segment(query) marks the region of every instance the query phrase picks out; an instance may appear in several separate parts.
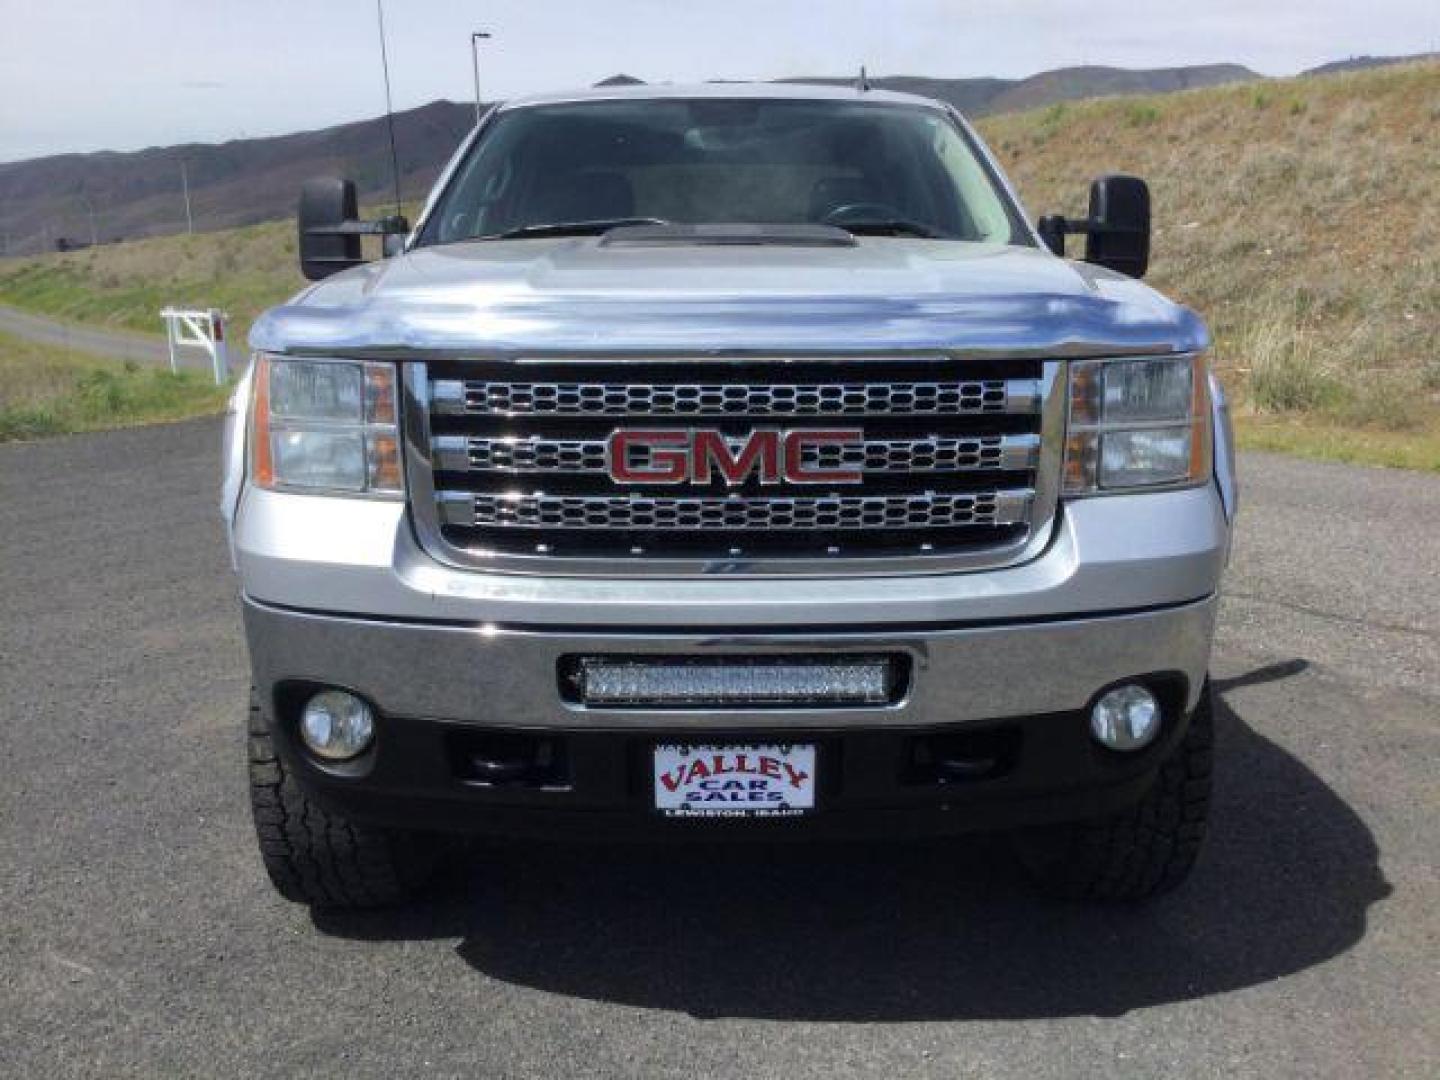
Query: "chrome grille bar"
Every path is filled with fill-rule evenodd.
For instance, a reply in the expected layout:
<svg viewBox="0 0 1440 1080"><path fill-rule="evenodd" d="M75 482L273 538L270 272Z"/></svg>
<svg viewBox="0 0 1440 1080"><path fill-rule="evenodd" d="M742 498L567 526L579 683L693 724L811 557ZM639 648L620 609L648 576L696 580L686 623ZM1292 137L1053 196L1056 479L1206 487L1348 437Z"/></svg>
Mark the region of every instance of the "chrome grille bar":
<svg viewBox="0 0 1440 1080"><path fill-rule="evenodd" d="M921 529L1012 525L1026 523L1034 492L1031 488L954 494L793 497L550 496L542 493L494 495L460 491L441 491L437 497L442 523L453 526L564 529L703 530Z"/></svg>
<svg viewBox="0 0 1440 1080"><path fill-rule="evenodd" d="M1042 387L1037 379L987 379L983 380L807 383L696 383L530 382L438 379L432 385L431 409L438 415L551 416L861 416L906 415L1033 414L1039 409Z"/></svg>
<svg viewBox="0 0 1440 1080"><path fill-rule="evenodd" d="M809 469L859 469L869 473L941 473L995 470L1027 470L1035 468L1042 442L1038 433L1004 435L964 436L925 435L907 438L869 439L859 444L826 446L806 445L801 461ZM431 438L432 456L441 471L508 474L531 473L603 475L608 471L605 439L562 439L542 437L480 437L444 435ZM634 465L644 467L650 463L643 447L634 450ZM731 449L739 449L738 439Z"/></svg>

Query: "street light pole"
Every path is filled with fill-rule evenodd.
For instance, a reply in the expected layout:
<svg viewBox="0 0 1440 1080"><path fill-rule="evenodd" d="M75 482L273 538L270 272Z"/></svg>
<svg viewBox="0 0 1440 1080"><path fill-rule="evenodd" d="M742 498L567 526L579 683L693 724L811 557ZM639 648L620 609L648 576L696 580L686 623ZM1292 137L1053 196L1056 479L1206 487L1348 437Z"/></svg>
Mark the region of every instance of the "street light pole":
<svg viewBox="0 0 1440 1080"><path fill-rule="evenodd" d="M479 41L490 39L492 35L487 32L471 32L472 61L474 84L474 93L475 121L478 127L481 117L481 105L478 58Z"/></svg>

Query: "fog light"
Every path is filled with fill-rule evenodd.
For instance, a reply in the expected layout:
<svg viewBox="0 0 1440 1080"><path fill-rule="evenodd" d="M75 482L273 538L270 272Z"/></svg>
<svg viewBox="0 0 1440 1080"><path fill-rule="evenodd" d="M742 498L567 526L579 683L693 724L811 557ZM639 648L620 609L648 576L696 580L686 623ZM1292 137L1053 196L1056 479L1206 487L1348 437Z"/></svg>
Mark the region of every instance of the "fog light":
<svg viewBox="0 0 1440 1080"><path fill-rule="evenodd" d="M1093 708L1090 721L1093 736L1107 748L1122 751L1140 750L1154 740L1161 727L1161 712L1157 700L1149 690L1139 684L1127 684L1111 690L1102 695Z"/></svg>
<svg viewBox="0 0 1440 1080"><path fill-rule="evenodd" d="M319 757L334 761L346 760L357 756L369 747L374 737L373 715L368 705L358 697L340 690L327 690L315 695L306 703L300 722L301 735L307 747Z"/></svg>

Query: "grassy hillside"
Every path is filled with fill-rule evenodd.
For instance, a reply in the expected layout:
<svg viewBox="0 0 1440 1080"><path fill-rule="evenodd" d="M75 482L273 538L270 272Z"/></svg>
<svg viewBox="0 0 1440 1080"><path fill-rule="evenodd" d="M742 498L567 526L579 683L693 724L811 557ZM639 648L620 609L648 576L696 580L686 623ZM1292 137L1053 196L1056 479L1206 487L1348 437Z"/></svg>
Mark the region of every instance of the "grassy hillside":
<svg viewBox="0 0 1440 1080"><path fill-rule="evenodd" d="M1131 171L1151 181L1156 217L1152 282L1205 314L1217 336L1216 359L1245 416L1247 442L1303 452L1440 469L1440 98L1440 63L1432 62L1320 77L1269 81L1156 96L1104 99L985 119L980 126L1013 177L1032 215L1049 212L1083 213L1089 179L1105 171ZM0 301L75 319L159 331L155 312L167 301L226 307L242 332L257 312L299 288L292 223L277 222L203 236L162 238L67 254L0 262Z"/></svg>
<svg viewBox="0 0 1440 1080"><path fill-rule="evenodd" d="M1268 82L1172 95L1086 102L983 121L983 131L1004 161L1031 212L1083 213L1088 180L1105 171L1132 171L1151 181L1156 220L1152 282L1205 314L1217 338L1216 358L1231 388L1253 411L1273 417L1303 416L1324 426L1413 433L1440 439L1440 201L1440 64L1430 62L1343 75Z"/></svg>
<svg viewBox="0 0 1440 1080"><path fill-rule="evenodd" d="M154 238L74 252L0 261L0 302L65 319L161 334L164 330L158 313L166 304L223 309L232 315L232 340L239 340L258 313L306 285L298 270L294 221L282 221L205 234Z"/></svg>

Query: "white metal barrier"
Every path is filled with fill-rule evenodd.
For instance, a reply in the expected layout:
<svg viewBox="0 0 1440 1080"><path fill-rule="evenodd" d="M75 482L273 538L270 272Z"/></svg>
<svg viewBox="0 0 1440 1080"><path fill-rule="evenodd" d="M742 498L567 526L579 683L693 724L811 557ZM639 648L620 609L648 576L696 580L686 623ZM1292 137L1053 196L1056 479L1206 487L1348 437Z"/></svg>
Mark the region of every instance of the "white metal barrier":
<svg viewBox="0 0 1440 1080"><path fill-rule="evenodd" d="M217 309L183 310L166 307L160 314L165 323L171 371L178 372L177 349L184 347L200 348L210 359L216 385L223 385L228 377L228 351L226 329L227 314Z"/></svg>

